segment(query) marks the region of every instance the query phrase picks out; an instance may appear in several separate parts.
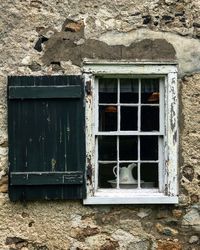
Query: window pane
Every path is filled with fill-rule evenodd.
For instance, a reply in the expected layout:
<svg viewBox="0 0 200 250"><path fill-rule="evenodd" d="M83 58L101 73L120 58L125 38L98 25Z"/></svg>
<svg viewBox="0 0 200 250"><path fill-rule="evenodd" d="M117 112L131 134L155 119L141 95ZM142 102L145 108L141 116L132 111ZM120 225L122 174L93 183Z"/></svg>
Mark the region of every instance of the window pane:
<svg viewBox="0 0 200 250"><path fill-rule="evenodd" d="M98 151L99 160L117 160L117 137L115 136L99 136L98 139Z"/></svg>
<svg viewBox="0 0 200 250"><path fill-rule="evenodd" d="M121 130L126 130L124 131L128 130L130 131L133 130L137 130L137 124L138 112L138 108L136 107L128 107L124 106L126 107L121 107L121 123L120 121L121 126Z"/></svg>
<svg viewBox="0 0 200 250"><path fill-rule="evenodd" d="M99 160L105 161L112 160L117 160L117 137L115 136L99 136L98 139L98 143L99 143L98 147L99 153L98 152L99 158Z"/></svg>
<svg viewBox="0 0 200 250"><path fill-rule="evenodd" d="M120 79L120 102L123 103L138 103L138 79L130 79L126 78L128 79Z"/></svg>
<svg viewBox="0 0 200 250"><path fill-rule="evenodd" d="M141 107L141 131L159 131L159 107L146 106L142 106L144 107Z"/></svg>
<svg viewBox="0 0 200 250"><path fill-rule="evenodd" d="M156 163L142 163L140 167L141 179L141 187L144 188L154 188L158 187L158 164Z"/></svg>
<svg viewBox="0 0 200 250"><path fill-rule="evenodd" d="M159 103L159 79L141 79L141 103Z"/></svg>
<svg viewBox="0 0 200 250"><path fill-rule="evenodd" d="M117 129L117 106L99 106L99 131L116 131Z"/></svg>
<svg viewBox="0 0 200 250"><path fill-rule="evenodd" d="M116 186L116 176L114 175L113 168L118 164L116 163L110 163L108 164L99 164L99 168L98 183L98 187L101 188L115 188Z"/></svg>
<svg viewBox="0 0 200 250"><path fill-rule="evenodd" d="M141 136L140 139L140 156L141 160L158 160L158 136Z"/></svg>
<svg viewBox="0 0 200 250"><path fill-rule="evenodd" d="M117 103L117 79L107 78L100 78L99 81L99 103Z"/></svg>
<svg viewBox="0 0 200 250"><path fill-rule="evenodd" d="M120 160L137 160L138 156L138 138L135 136L123 136L119 137L119 156Z"/></svg>

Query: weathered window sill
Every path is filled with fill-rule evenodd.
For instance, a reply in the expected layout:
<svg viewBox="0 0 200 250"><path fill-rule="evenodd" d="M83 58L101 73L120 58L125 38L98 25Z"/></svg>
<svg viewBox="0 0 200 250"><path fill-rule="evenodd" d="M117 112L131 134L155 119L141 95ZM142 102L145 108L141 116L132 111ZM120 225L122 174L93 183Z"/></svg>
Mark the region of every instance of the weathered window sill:
<svg viewBox="0 0 200 250"><path fill-rule="evenodd" d="M88 197L87 198L83 200L83 204L87 205L98 204L177 204L178 202L178 196L167 196L161 193L159 193L155 188L155 192L152 193L152 190L145 190L145 192L137 191L133 193L133 190L130 194L130 192L123 192L123 190L119 192L113 192L99 191L94 194L94 196Z"/></svg>

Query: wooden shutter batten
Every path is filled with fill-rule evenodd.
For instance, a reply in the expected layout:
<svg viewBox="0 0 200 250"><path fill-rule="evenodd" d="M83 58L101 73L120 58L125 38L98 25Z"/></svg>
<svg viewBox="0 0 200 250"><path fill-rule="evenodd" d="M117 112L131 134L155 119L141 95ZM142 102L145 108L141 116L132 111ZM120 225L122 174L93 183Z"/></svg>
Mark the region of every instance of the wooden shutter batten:
<svg viewBox="0 0 200 250"><path fill-rule="evenodd" d="M10 86L9 89L9 99L27 99L50 98L80 98L81 96L81 90L80 86L73 86Z"/></svg>
<svg viewBox="0 0 200 250"><path fill-rule="evenodd" d="M79 171L70 171L68 172L12 172L10 176L10 185L14 186L15 185L41 185L56 185L60 184L62 185L83 184L83 172Z"/></svg>

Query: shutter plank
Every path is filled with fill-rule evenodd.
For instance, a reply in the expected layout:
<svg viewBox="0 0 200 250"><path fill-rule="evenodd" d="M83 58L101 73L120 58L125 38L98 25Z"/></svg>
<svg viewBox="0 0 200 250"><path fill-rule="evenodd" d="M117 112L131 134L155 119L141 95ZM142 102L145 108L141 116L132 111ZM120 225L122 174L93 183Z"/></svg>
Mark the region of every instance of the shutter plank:
<svg viewBox="0 0 200 250"><path fill-rule="evenodd" d="M9 89L9 99L30 99L49 98L80 98L81 96L81 90L80 86L73 85L75 86L10 86Z"/></svg>
<svg viewBox="0 0 200 250"><path fill-rule="evenodd" d="M10 185L14 186L15 185L61 185L59 184L65 185L69 185L82 184L83 182L83 172L79 171L75 171L77 172L62 172L64 173L58 172L31 172L26 172L20 173L22 172L12 172L10 176Z"/></svg>

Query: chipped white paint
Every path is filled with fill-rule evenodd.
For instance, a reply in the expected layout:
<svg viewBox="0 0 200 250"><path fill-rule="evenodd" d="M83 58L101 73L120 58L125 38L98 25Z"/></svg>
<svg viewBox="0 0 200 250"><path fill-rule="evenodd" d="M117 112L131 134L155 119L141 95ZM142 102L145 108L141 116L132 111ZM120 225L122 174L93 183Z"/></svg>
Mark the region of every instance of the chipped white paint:
<svg viewBox="0 0 200 250"><path fill-rule="evenodd" d="M134 192L131 196L130 194L126 195L121 193L120 195L112 194L112 197L107 196L105 192L105 195L99 197L98 194L94 196L91 196L86 199L83 201L85 205L100 204L174 204L178 203L178 199L177 196L171 197L164 195L161 194L157 195L154 194L152 195L149 193L145 195L143 193L139 195L136 195Z"/></svg>
<svg viewBox="0 0 200 250"><path fill-rule="evenodd" d="M167 152L167 158L168 156L166 167L167 179L166 177L167 183L167 194L171 196L177 195L178 192L177 187L177 179L178 157L178 145L179 141L178 134L178 104L177 83L177 74L175 73L169 73L167 77L166 87L167 91L167 95L166 110L165 112L167 115L166 140L168 149Z"/></svg>
<svg viewBox="0 0 200 250"><path fill-rule="evenodd" d="M151 63L147 62L139 62L125 61L127 62L121 61L106 61L86 60L85 58L84 62L83 71L86 73L91 73L95 75L110 74L115 74L119 75L119 74L150 75L154 74L159 75L165 75L171 72L177 72L177 68L175 67L176 63L174 62L166 62L166 65L161 62L155 62Z"/></svg>
<svg viewBox="0 0 200 250"><path fill-rule="evenodd" d="M85 82L91 81L92 94L88 95L86 93L86 142L87 164L92 171L91 177L87 178L87 197L84 201L84 204L139 204L143 203L150 204L169 203L169 204L178 202L177 189L178 145L178 136L177 117L178 113L177 90L177 69L174 63L159 63L157 64L145 62L146 63L125 62L85 61L83 69L85 77ZM159 135L164 135L165 154L163 151L162 142L159 142L159 154L160 158L159 171L159 181L163 183L160 186L160 190L156 189L138 189L132 190L112 189L97 189L98 171L95 171L96 161L97 148L95 148L95 135L99 134L95 128L95 121L98 121L98 115L96 105L97 101L98 91L95 87L95 76L102 75L114 75L118 75L122 74L126 75L143 76L151 76L166 79L161 83L166 86L164 88L160 87L161 95L165 96L160 103L161 118L166 126L160 129Z"/></svg>
<svg viewBox="0 0 200 250"><path fill-rule="evenodd" d="M85 102L85 120L86 128L85 126L86 142L86 170L87 190L88 196L90 196L94 194L94 185L93 187L94 181L94 177L95 171L94 172L95 161L95 138L93 137L94 131L95 122L94 121L95 114L94 105L95 91L94 76L90 74L84 74L85 83L85 87L89 81L91 88L91 94L86 93Z"/></svg>

